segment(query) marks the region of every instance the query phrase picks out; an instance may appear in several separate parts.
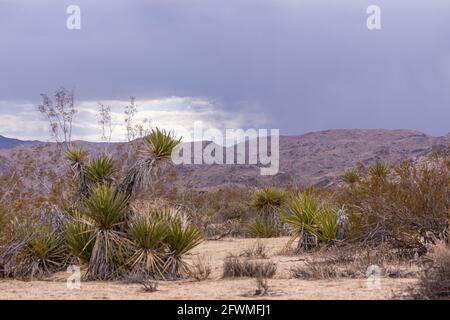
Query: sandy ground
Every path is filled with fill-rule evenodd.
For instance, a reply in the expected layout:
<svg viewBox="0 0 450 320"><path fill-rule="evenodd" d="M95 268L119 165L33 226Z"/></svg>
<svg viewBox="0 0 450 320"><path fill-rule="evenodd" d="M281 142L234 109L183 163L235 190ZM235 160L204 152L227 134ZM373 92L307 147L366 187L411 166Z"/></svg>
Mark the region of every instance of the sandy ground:
<svg viewBox="0 0 450 320"><path fill-rule="evenodd" d="M251 247L257 241L253 239L230 239L215 241L206 241L194 250L189 259L195 261L198 257L210 261L213 268L210 279L199 282L190 280L158 282L158 292L144 292L140 285L117 282L82 282L80 289L68 289L66 283L69 273L60 273L45 281L34 281L0 280L0 299L38 299L42 300L55 299L217 299L253 299L248 294L256 290L256 280L248 278L228 279L222 279L222 268L225 257L230 254L238 254L244 249ZM284 256L278 254L287 242L287 238L261 240L266 246L269 252L269 259L277 264L277 272L274 278L268 280L271 292L269 296L257 297L257 299L389 299L402 292L409 286L414 285L416 279L382 278L379 289L367 287L367 279L349 279L309 281L305 280L292 279L289 272L290 268L303 262L304 256Z"/></svg>

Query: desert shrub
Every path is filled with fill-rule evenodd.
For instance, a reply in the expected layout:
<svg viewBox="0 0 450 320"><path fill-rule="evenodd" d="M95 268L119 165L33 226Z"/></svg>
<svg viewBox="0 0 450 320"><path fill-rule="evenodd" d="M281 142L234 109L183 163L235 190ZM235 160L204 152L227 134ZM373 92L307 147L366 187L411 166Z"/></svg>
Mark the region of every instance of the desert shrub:
<svg viewBox="0 0 450 320"><path fill-rule="evenodd" d="M263 218L259 217L257 217L247 225L247 229L246 232L249 237L256 238L271 238L276 236L277 234L277 229L275 225Z"/></svg>
<svg viewBox="0 0 450 320"><path fill-rule="evenodd" d="M267 248L262 242L258 241L255 244L249 248L243 250L240 254L241 257L250 258L260 259L264 259L268 258Z"/></svg>
<svg viewBox="0 0 450 320"><path fill-rule="evenodd" d="M330 203L321 199L312 192L305 192L299 195L292 194L287 205L282 212L282 221L287 224L292 230L293 235L289 243L291 243L299 238L297 248L300 249L302 248L309 249L314 246L317 246L318 241L326 243L332 242L336 239L338 228L338 210Z"/></svg>
<svg viewBox="0 0 450 320"><path fill-rule="evenodd" d="M26 224L22 222L16 221L12 225L14 236L4 247L0 255L0 261L2 261L4 275L8 277L31 278L40 278L48 275L54 272L62 270L66 264L67 260L67 251L61 234L50 225L41 224L36 222Z"/></svg>
<svg viewBox="0 0 450 320"><path fill-rule="evenodd" d="M442 241L433 247L426 257L428 261L424 268L419 280L418 286L412 289L414 297L421 299L448 299L450 296L450 246Z"/></svg>
<svg viewBox="0 0 450 320"><path fill-rule="evenodd" d="M387 177L391 170L390 166L382 161L378 160L376 160L374 164L372 166L369 171L369 174L373 176L374 178L379 179L384 179Z"/></svg>
<svg viewBox="0 0 450 320"><path fill-rule="evenodd" d="M247 260L241 260L235 257L227 257L224 263L223 277L255 277L272 278L275 274L277 269L276 264L270 261L268 262L255 261L246 259Z"/></svg>
<svg viewBox="0 0 450 320"><path fill-rule="evenodd" d="M351 238L356 241L363 241L375 246L386 241L399 248L410 250L412 255L418 250L420 254L426 253L426 247L423 241L427 234L433 234L436 239L443 238L444 232L448 224L448 214L450 207L450 162L447 154L436 154L417 162L406 161L397 166L390 168L381 163L376 163L367 175L361 178L353 188L342 189L335 193L335 199L341 205L345 204L350 220Z"/></svg>
<svg viewBox="0 0 450 320"><path fill-rule="evenodd" d="M400 278L417 277L417 272L410 267L409 260L402 259L394 253L392 253L392 249L384 246L375 249L365 248L351 248L347 247L337 248L318 253L306 259L302 264L292 267L290 271L292 277L307 280L317 280L337 278L367 278L368 267L375 266L379 267L382 276Z"/></svg>
<svg viewBox="0 0 450 320"><path fill-rule="evenodd" d="M191 277L198 281L202 281L208 279L212 271L212 267L210 261L203 256L200 256L195 260L190 269L190 273Z"/></svg>

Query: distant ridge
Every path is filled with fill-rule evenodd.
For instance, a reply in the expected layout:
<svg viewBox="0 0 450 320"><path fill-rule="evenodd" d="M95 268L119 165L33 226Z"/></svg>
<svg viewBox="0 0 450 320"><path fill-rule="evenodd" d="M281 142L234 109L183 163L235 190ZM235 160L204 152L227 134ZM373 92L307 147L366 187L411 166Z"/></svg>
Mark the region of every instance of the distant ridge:
<svg viewBox="0 0 450 320"><path fill-rule="evenodd" d="M21 145L37 143L39 141L25 141L17 139L4 137L5 136L0 135L0 149L11 149Z"/></svg>
<svg viewBox="0 0 450 320"><path fill-rule="evenodd" d="M371 166L378 158L391 164L398 164L403 160L410 159L415 160L432 154L433 150L446 148L450 147L450 135L446 136L436 137L412 130L356 129L342 129L313 132L296 136L280 136L280 163L279 174L272 176L261 176L259 166L242 164L236 165L209 165L205 164L193 165L185 164L177 166L179 180L173 183L180 188L192 186L197 189L219 188L229 186L261 187L266 185L323 186L335 185L341 182L341 178L345 171L350 168ZM19 141L20 145L13 149L0 149L0 174L21 170L27 161L33 160L33 164L40 168L53 169L59 172L65 171L64 162L57 158L58 153L56 144L42 142L39 149L35 148L27 142ZM116 143L100 148L98 143L82 141L75 141L75 146L85 148L93 157L107 151L115 158L122 158L126 155L128 143ZM39 182L32 181L27 177L29 185L38 188ZM210 142L204 142L205 147Z"/></svg>

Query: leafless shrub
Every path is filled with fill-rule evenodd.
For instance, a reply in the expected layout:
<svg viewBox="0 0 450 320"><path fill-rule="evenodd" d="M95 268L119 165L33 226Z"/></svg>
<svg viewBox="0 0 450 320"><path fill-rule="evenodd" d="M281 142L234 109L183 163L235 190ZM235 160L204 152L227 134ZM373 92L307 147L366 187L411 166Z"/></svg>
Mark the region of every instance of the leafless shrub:
<svg viewBox="0 0 450 320"><path fill-rule="evenodd" d="M62 143L67 147L71 142L72 137L73 121L75 115L77 111L74 100L74 92L66 90L64 87L59 89L54 92L54 101L46 94L41 94L42 102L38 107L38 111L42 114L46 116L49 122L51 134L57 143Z"/></svg>
<svg viewBox="0 0 450 320"><path fill-rule="evenodd" d="M243 250L240 255L241 257L259 259L266 259L268 258L267 247L262 242L258 241L254 244L254 245L249 248Z"/></svg>
<svg viewBox="0 0 450 320"><path fill-rule="evenodd" d="M192 266L191 265L190 271L190 275L197 281L201 281L205 280L210 276L212 269L210 261L208 260L203 256L201 257L197 257L197 258Z"/></svg>
<svg viewBox="0 0 450 320"><path fill-rule="evenodd" d="M254 293L254 296L265 296L269 294L269 288L268 281L266 278L262 277L258 277L256 278L257 288Z"/></svg>
<svg viewBox="0 0 450 320"><path fill-rule="evenodd" d="M126 283L130 283L139 284L141 285L144 292L153 292L157 291L158 283L156 280L150 277L143 275L143 273L131 273L124 277L124 282Z"/></svg>
<svg viewBox="0 0 450 320"><path fill-rule="evenodd" d="M422 272L417 290L412 288L413 296L418 299L448 299L450 296L450 249L449 245L443 242L439 242L427 255L426 257L428 261Z"/></svg>
<svg viewBox="0 0 450 320"><path fill-rule="evenodd" d="M223 276L224 278L231 277L258 277L271 278L275 275L277 267L275 263L270 261L266 262L247 260L241 260L235 257L228 257L224 263L224 269Z"/></svg>
<svg viewBox="0 0 450 320"><path fill-rule="evenodd" d="M359 250L351 249L344 249L340 248L332 251L321 252L305 261L302 265L296 266L290 269L292 277L308 280L315 280L339 278L365 278L367 269L373 265L379 266L383 276L395 278L402 278L415 277L418 273L411 269L409 265L401 258L389 255L384 249L372 250L365 250L361 248Z"/></svg>

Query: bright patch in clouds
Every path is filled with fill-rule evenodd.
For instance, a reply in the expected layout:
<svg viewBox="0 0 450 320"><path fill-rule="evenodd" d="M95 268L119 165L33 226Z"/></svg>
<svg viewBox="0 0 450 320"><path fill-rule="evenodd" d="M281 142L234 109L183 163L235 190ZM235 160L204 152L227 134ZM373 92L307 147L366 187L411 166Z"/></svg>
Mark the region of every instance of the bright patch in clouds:
<svg viewBox="0 0 450 320"><path fill-rule="evenodd" d="M266 117L254 108L244 107L238 112L227 111L221 107L220 103L211 99L190 97L167 97L167 98L147 100L136 100L138 111L134 119L136 124L146 119L151 120L151 125L175 131L177 136L182 136L184 141L190 141L194 122L201 121L205 128L217 128L223 130L227 128L233 129L242 128L260 128L267 123ZM44 116L38 113L36 104L18 102L0 101L0 134L8 137L12 137L21 139L49 141L49 127ZM113 128L112 141L126 141L124 107L130 102L126 101L111 100L109 101L78 101L76 105L78 112L74 121L73 140L100 141L101 137L101 129L98 123L98 102L111 106L111 112Z"/></svg>

